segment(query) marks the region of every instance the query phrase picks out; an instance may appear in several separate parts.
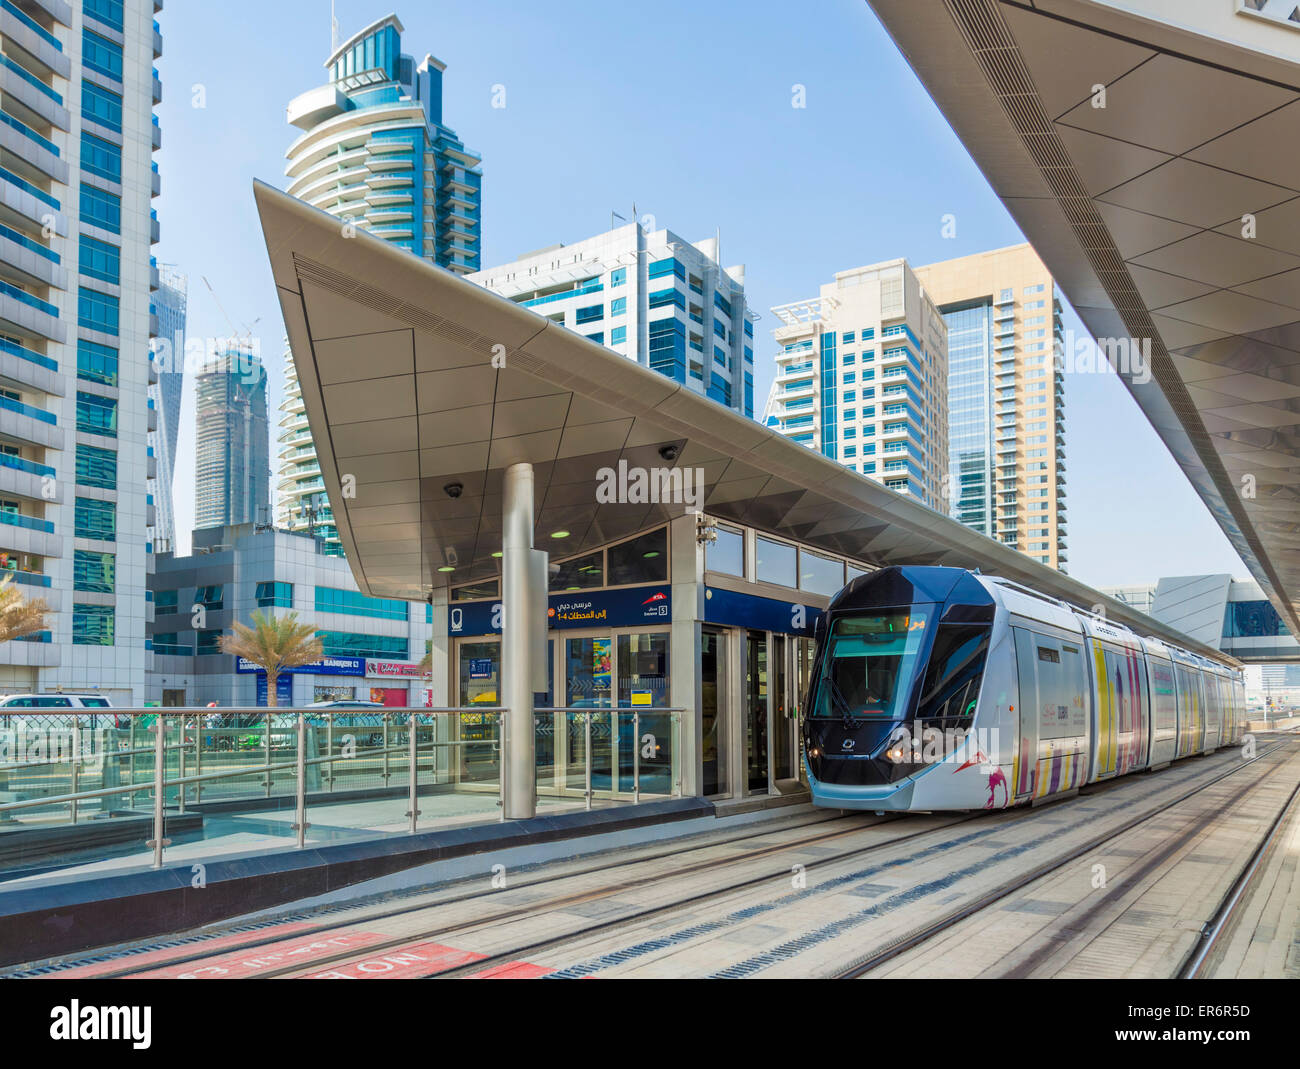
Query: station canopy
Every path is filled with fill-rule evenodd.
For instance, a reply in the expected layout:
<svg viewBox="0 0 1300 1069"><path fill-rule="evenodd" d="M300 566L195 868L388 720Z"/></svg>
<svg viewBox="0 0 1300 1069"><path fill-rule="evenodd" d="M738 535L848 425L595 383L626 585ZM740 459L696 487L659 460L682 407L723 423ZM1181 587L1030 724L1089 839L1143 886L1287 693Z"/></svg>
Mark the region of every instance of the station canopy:
<svg viewBox="0 0 1300 1069"><path fill-rule="evenodd" d="M1093 0L870 0L871 6L1090 331L1113 352L1129 390L1292 633L1300 636L1300 181L1300 15L1281 0L1223 0L1217 3ZM1125 499L1145 491L1114 472L1116 533L1122 532ZM1124 361L1123 344L1150 340L1150 372Z"/></svg>
<svg viewBox="0 0 1300 1069"><path fill-rule="evenodd" d="M691 510L686 503L602 502L596 492L603 470L678 467L703 470L703 512L871 565L948 565L1000 576L1085 608L1103 604L1108 617L1221 661L1230 658L909 498L872 481L673 381L464 279L364 232L345 232L340 220L259 182L255 194L303 398L339 535L361 591L378 597L423 600L435 589L500 575L503 471L513 463L530 462L535 471L535 543L556 558L577 555L660 525Z"/></svg>

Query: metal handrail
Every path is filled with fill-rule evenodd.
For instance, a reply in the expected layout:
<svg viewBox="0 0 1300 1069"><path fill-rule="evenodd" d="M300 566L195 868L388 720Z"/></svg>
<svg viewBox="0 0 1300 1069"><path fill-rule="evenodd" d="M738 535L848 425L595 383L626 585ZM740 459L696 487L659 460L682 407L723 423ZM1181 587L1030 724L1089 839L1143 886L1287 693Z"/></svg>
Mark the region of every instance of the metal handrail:
<svg viewBox="0 0 1300 1069"><path fill-rule="evenodd" d="M640 803L640 719L643 712L652 715L668 715L673 726L672 755L669 768L677 767L677 775L672 776L673 797L681 797L682 790L681 725L681 715L689 710L683 707L610 705L606 706L564 706L534 707L534 713L574 713L582 715L584 728L584 794L585 808L591 811L594 794L592 787L592 774L591 717L606 714L614 714L616 727L618 714L630 712L633 718L633 804ZM616 778L618 774L611 769L611 794L617 794Z"/></svg>
<svg viewBox="0 0 1300 1069"><path fill-rule="evenodd" d="M333 764L343 758L333 752L335 719L378 714L380 724L346 724L347 728L383 727L384 744L359 750L366 758L383 759L385 784L389 777L389 755L405 751L408 755L408 805L409 833L418 831L418 755L488 745L501 754L497 789L502 821L505 817L507 707L482 706L309 709L286 707L158 707L146 709L79 709L75 708L0 710L0 719L11 731L14 721L35 731L59 731L71 734L71 754L57 760L43 759L0 766L0 773L71 762L71 792L0 803L0 813L65 805L71 806L74 825L80 802L153 790L153 835L147 844L153 851L153 866L160 869L168 840L164 837L167 788L178 788L177 809L185 812L187 786L196 786L195 800L200 802L202 784L262 774L270 798L274 773L294 770L295 821L293 825L298 847L306 846L306 773L309 767L329 766L329 790L334 790ZM611 713L614 727L625 712L633 714L633 802L640 802L640 728L642 713L669 716L673 725L674 797L681 797L681 722L685 707L609 706L535 706L534 714L575 713L583 717L585 740L585 808L593 806L591 726L592 718ZM130 783L87 790L77 790L78 765L84 763L81 721L91 718L107 722L94 730L127 731L135 738L135 719L152 717L153 742L97 753L91 760L131 758ZM215 737L234 737L264 731L264 761L215 771L202 771L203 741ZM496 738L418 741L422 718L472 714L497 721ZM310 721L324 721L329 737L326 754L309 758L306 754L306 729ZM272 735L295 734L298 747L291 760L271 760ZM135 755L152 751L155 757L152 781L135 781ZM388 745L388 730L398 717L411 727L405 745ZM249 717L253 722L242 725L205 724L211 716ZM177 774L168 777L166 753L179 753ZM186 751L194 750L194 771L186 771ZM277 717L293 718L292 723L275 723ZM177 733L173 741L167 738L169 727Z"/></svg>

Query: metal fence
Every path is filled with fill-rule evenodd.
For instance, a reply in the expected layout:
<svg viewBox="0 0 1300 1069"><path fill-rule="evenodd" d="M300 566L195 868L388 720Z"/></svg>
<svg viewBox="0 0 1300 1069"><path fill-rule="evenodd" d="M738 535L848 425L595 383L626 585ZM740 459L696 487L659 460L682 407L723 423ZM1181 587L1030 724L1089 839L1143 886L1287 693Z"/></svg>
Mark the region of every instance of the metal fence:
<svg viewBox="0 0 1300 1069"><path fill-rule="evenodd" d="M282 805L293 797L295 843L305 845L308 807L354 798L406 797L407 831L418 831L420 793L461 792L493 796L504 821L504 747L509 739L506 709L495 705L439 708L341 709L237 709L61 710L55 713L0 714L0 843L6 827L59 824L144 814L142 799L151 813L153 865L162 865L166 815L213 807L253 809L273 798ZM537 791L551 801L639 803L643 795L680 796L680 709L547 707L534 709Z"/></svg>

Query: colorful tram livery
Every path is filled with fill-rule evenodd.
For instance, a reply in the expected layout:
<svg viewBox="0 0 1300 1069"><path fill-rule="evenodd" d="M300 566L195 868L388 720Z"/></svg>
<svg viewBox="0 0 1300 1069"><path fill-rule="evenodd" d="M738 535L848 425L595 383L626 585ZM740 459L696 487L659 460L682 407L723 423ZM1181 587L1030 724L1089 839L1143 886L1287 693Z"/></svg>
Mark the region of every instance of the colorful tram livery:
<svg viewBox="0 0 1300 1069"><path fill-rule="evenodd" d="M1245 729L1245 695L1240 674L1221 664L1146 636L1003 579L945 567L891 567L857 578L837 595L817 624L815 658L803 710L804 753L814 804L832 808L889 811L998 809L1067 794L1088 783L1168 765L1171 761L1239 742Z"/></svg>

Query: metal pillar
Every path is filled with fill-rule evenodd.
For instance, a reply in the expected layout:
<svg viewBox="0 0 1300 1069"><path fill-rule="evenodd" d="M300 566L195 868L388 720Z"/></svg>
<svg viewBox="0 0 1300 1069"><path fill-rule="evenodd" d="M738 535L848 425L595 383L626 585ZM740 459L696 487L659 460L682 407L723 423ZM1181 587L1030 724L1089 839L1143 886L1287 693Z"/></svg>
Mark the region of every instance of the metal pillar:
<svg viewBox="0 0 1300 1069"><path fill-rule="evenodd" d="M534 474L531 464L519 463L509 466L504 473L503 502L503 619L500 672L502 688L501 703L507 710L506 747L502 755L504 786L504 816L508 819L531 819L536 813L535 740L533 705L537 647L533 631L545 628L545 586L539 596L535 588L537 576L533 560Z"/></svg>

